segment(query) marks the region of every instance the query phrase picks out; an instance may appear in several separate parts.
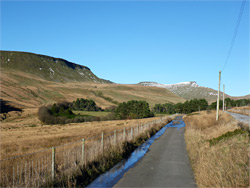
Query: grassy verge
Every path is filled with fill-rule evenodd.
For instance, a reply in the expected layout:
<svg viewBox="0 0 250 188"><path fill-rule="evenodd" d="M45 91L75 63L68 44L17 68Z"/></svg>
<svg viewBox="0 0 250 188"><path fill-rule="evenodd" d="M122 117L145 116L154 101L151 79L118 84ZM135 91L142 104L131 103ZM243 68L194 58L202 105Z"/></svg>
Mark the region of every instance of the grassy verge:
<svg viewBox="0 0 250 188"><path fill-rule="evenodd" d="M207 112L204 111L199 114L183 117L186 124L185 138L188 152L198 187L249 187L249 170L248 172L249 164L248 156L249 140L249 136L247 131L239 130L238 122L232 119L230 115L221 112L221 114L218 121L215 120L215 111Z"/></svg>
<svg viewBox="0 0 250 188"><path fill-rule="evenodd" d="M94 116L99 117L103 117L108 115L112 112L97 111L73 111L73 113L79 115L77 114L81 115Z"/></svg>
<svg viewBox="0 0 250 188"><path fill-rule="evenodd" d="M74 171L73 170L70 174L66 174L57 179L53 182L48 182L47 187L85 187L101 174L110 169L116 164L126 157L140 145L153 135L169 122L172 120L168 119L165 123L158 124L142 133L136 137L132 140L119 143L115 146L111 147L107 150L105 150L105 153L99 155L95 160L88 162L84 164L78 164Z"/></svg>
<svg viewBox="0 0 250 188"><path fill-rule="evenodd" d="M230 112L236 113L244 115L250 116L250 106L244 106L242 107L235 107L231 109L227 110Z"/></svg>

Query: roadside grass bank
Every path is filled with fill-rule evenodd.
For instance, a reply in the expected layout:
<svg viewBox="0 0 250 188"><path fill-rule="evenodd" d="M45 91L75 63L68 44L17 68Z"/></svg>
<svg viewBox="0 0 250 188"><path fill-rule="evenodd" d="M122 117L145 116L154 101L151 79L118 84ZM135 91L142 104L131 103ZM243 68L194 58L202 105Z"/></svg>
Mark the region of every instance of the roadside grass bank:
<svg viewBox="0 0 250 188"><path fill-rule="evenodd" d="M186 124L185 133L186 146L188 151L190 160L198 187L249 187L249 158L248 154L249 150L249 135L248 131L240 129L237 121L232 118L229 114L221 112L218 121L215 120L216 115L216 111L202 111L202 112L187 116L186 114L183 119Z"/></svg>
<svg viewBox="0 0 250 188"><path fill-rule="evenodd" d="M230 112L236 113L244 115L250 116L250 106L245 106L241 107L235 107L228 110Z"/></svg>
<svg viewBox="0 0 250 188"><path fill-rule="evenodd" d="M95 155L96 157L92 160L85 161L79 164L67 174L64 174L53 181L50 181L43 186L50 187L85 187L101 174L107 171L119 162L130 155L135 149L143 143L149 138L155 134L163 127L173 119L167 118L164 123L154 124L151 128L147 129L141 133L131 139L126 140L118 142L114 145L112 142L113 138L109 141L104 144L105 152L97 149L98 151L94 150L90 151L89 155ZM96 151L98 154L96 156Z"/></svg>

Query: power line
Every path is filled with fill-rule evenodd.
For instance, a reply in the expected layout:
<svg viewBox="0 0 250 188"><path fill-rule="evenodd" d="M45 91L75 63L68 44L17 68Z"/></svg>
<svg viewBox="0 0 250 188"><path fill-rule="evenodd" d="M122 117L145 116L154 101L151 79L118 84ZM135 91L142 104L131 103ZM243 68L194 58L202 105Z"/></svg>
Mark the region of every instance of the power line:
<svg viewBox="0 0 250 188"><path fill-rule="evenodd" d="M230 57L235 41L238 31L241 20L245 5L246 1L247 0L243 0L241 6L239 14L236 25L234 33L230 46L225 62L223 66L222 71L224 70L228 63L228 61Z"/></svg>

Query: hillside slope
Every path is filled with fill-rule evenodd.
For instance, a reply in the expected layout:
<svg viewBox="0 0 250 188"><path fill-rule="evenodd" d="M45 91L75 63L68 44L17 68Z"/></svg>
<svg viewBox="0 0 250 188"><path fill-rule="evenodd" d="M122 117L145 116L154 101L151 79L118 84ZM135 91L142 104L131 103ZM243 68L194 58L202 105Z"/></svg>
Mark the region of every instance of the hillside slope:
<svg viewBox="0 0 250 188"><path fill-rule="evenodd" d="M57 82L70 82L74 81L102 83L110 83L110 81L98 78L96 75L94 75L88 67L76 64L63 59L51 57L50 56L40 55L32 53L22 52L4 51L0 51L1 67L3 69L13 71L19 71L31 74L41 78L45 80Z"/></svg>
<svg viewBox="0 0 250 188"><path fill-rule="evenodd" d="M0 81L1 87L1 99L5 101L9 101L11 105L21 108L35 107L61 101L72 101L78 98L84 98L91 99L95 100L98 105L104 108L114 105L118 103L130 100L143 100L148 101L151 107L157 103L161 103L172 102L170 103L184 102L184 99L163 88L152 87L148 87L137 85L106 84L85 82L75 82L59 83L45 80L30 74L14 71L16 72L10 72L9 70L5 70L1 69Z"/></svg>
<svg viewBox="0 0 250 188"><path fill-rule="evenodd" d="M196 82L192 81L190 82L185 82L174 84L161 84L154 82L140 82L139 85L148 86L158 87L161 88L165 88L169 90L180 97L190 100L195 98L200 99L204 98L210 103L216 101L218 91L217 91L213 89L201 86L199 86ZM232 97L226 94L225 93L225 98L229 97L232 98ZM221 91L220 94L221 99L223 94Z"/></svg>
<svg viewBox="0 0 250 188"><path fill-rule="evenodd" d="M1 51L1 66L0 70L1 97L0 95L1 103L2 104L12 105L10 106L23 109L26 108L35 108L40 106L62 101L73 101L79 98L94 99L98 105L103 108L109 107L130 100L145 100L152 106L157 103L164 103L169 102L173 103L182 102L186 100L177 96L168 90L162 88L150 87L146 87L135 84L136 85L128 85L114 84L108 81L99 78L92 73L88 67L75 64L62 59L22 52L11 52Z"/></svg>

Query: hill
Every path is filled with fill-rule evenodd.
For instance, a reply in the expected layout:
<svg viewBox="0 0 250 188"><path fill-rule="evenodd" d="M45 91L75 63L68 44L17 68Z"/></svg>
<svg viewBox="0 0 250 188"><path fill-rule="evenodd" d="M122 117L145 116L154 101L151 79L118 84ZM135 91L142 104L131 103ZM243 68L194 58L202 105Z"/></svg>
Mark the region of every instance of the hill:
<svg viewBox="0 0 250 188"><path fill-rule="evenodd" d="M199 86L195 81L192 81L188 82L183 82L175 84L161 84L154 82L140 82L139 85L147 86L151 86L155 87L164 88L169 90L178 96L188 100L190 100L195 98L200 99L204 98L210 103L216 101L218 91L217 91L213 89L201 86ZM225 98L234 98L230 96L226 94L225 94ZM220 94L221 99L223 94L221 91Z"/></svg>
<svg viewBox="0 0 250 188"><path fill-rule="evenodd" d="M65 83L65 82L80 81L100 83L110 83L112 82L102 79L101 79L94 75L88 67L76 64L60 58L56 58L48 56L31 53L24 52L4 51L0 51L1 64L1 68L6 70L13 71L18 71L31 74L48 81L60 82Z"/></svg>
<svg viewBox="0 0 250 188"><path fill-rule="evenodd" d="M1 51L1 73L0 77L1 91L1 104L6 104L12 107L23 109L26 108L36 108L42 105L52 104L53 102L67 101L71 102L79 98L93 99L100 107L105 108L130 100L145 100L152 106L157 103L161 103L172 102L170 103L184 102L184 99L163 88L150 87L146 87L139 85L127 85L115 84L99 78L92 73L88 67L83 66L68 62L68 61L56 58L28 53L20 52L11 52Z"/></svg>

